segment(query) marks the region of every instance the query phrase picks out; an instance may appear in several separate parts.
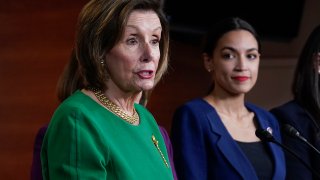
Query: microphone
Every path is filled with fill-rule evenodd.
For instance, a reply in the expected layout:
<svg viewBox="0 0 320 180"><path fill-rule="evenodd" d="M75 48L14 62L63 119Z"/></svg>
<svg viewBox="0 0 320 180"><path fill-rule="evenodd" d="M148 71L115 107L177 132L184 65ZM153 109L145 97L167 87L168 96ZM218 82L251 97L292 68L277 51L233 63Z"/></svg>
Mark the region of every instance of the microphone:
<svg viewBox="0 0 320 180"><path fill-rule="evenodd" d="M257 129L255 132L256 136L262 140L263 141L272 142L277 143L277 142L274 138L273 136L269 131L261 129Z"/></svg>
<svg viewBox="0 0 320 180"><path fill-rule="evenodd" d="M298 130L297 130L292 126L288 124L284 124L286 125L283 125L283 128L284 132L285 132L292 137L297 138L304 142L305 143L310 147L317 153L320 155L320 151L314 147L311 143L308 142L306 138L305 138L300 134Z"/></svg>
<svg viewBox="0 0 320 180"><path fill-rule="evenodd" d="M282 148L287 151L291 154L297 159L306 167L319 179L320 179L320 175L309 165L300 157L293 151L289 148L276 140L270 132L266 130L262 129L257 129L255 132L256 136L263 141L275 143L276 144Z"/></svg>

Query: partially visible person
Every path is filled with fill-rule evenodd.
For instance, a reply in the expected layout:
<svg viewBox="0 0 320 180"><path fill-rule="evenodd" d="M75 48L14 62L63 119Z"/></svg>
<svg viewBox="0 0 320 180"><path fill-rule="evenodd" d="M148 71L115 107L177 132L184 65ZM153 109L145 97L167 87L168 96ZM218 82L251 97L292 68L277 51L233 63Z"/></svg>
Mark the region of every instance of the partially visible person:
<svg viewBox="0 0 320 180"><path fill-rule="evenodd" d="M274 114L280 122L280 125L284 125L288 124L297 129L304 138L316 148L320 151L320 82L319 78L320 70L320 25L318 25L311 33L305 43L300 54L295 70L294 77L291 89L293 95L293 99L283 104L271 109L270 112ZM301 141L283 132L283 143L291 149L311 167L317 172L320 173L320 155L313 150ZM286 154L287 168L287 179L294 180L298 180L302 179L307 180L316 179L315 175L300 161L290 154Z"/></svg>
<svg viewBox="0 0 320 180"><path fill-rule="evenodd" d="M178 180L178 177L176 173L174 162L174 154L172 146L170 137L167 131L164 126L159 125L159 128L162 136L165 142L165 143L167 150L169 160L173 176L174 180Z"/></svg>
<svg viewBox="0 0 320 180"><path fill-rule="evenodd" d="M47 124L41 126L39 130L37 131L34 142L33 147L33 156L31 166L30 179L33 180L42 180L42 173L41 162L41 158L40 154L43 141L47 128Z"/></svg>
<svg viewBox="0 0 320 180"><path fill-rule="evenodd" d="M267 130L272 133L276 140L281 141L279 126L277 121L270 112L251 103L245 101L245 96L254 86L257 80L260 58L260 42L257 33L249 23L242 19L235 17L222 20L214 26L207 34L204 46L203 54L204 66L212 78L212 84L209 93L203 97L196 98L178 107L174 114L171 132L172 142L174 153L174 160L178 178L185 180L230 179L234 180L238 179L263 180L281 180L285 179L285 165L284 154L281 148L275 144L268 142L263 142L255 135L255 131L259 128Z"/></svg>
<svg viewBox="0 0 320 180"><path fill-rule="evenodd" d="M157 123L151 113L143 106L136 103L137 98L141 95L141 92L151 90L165 73L168 61L169 37L168 25L164 14L163 14L161 1L155 0L133 0L129 1L117 0L91 0L82 10L79 17L75 48L76 61L70 63L63 75L59 87L59 98L64 100L56 110L49 124L42 144L41 155L42 170L44 179L152 179L173 179L166 146Z"/></svg>
<svg viewBox="0 0 320 180"><path fill-rule="evenodd" d="M175 168L174 163L174 154L172 146L170 137L167 131L164 126L159 125L159 127L161 134L164 139L167 150L169 160L173 175L174 179L177 180L179 180L178 179ZM147 106L148 101L150 96L151 96L152 90L147 90L149 91L143 91L139 94L142 95L136 100L137 102L138 103L144 106Z"/></svg>

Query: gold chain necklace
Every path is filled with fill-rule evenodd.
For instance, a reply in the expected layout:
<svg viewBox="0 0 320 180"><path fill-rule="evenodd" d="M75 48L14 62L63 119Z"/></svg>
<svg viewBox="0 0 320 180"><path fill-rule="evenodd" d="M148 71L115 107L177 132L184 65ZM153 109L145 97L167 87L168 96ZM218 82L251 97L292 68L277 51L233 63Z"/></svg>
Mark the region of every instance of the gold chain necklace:
<svg viewBox="0 0 320 180"><path fill-rule="evenodd" d="M105 96L100 89L92 87L89 87L88 90L91 90L95 95L100 102L109 110L113 113L126 121L131 124L134 124L139 121L139 116L135 109L134 110L134 114L131 116L129 115L121 109L120 108L119 106L114 103Z"/></svg>

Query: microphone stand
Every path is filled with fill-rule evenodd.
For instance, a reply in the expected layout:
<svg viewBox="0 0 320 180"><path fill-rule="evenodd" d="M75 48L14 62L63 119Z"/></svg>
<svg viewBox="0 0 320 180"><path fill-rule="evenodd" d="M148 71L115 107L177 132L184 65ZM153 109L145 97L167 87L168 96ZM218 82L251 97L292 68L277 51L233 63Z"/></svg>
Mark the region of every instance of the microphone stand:
<svg viewBox="0 0 320 180"><path fill-rule="evenodd" d="M305 143L310 147L319 155L320 155L320 151L314 147L311 143L304 138L303 139L300 135L299 138L299 139Z"/></svg>
<svg viewBox="0 0 320 180"><path fill-rule="evenodd" d="M297 130L292 126L288 124L285 124L283 127L284 131L289 135L292 137L297 138L308 145L311 148L320 156L320 151L311 144L307 139L300 135L300 132Z"/></svg>
<svg viewBox="0 0 320 180"><path fill-rule="evenodd" d="M318 173L309 165L301 158L293 151L287 147L280 143L276 141L271 141L274 143L280 146L291 154L296 158L308 168L316 177L320 180L320 174Z"/></svg>
<svg viewBox="0 0 320 180"><path fill-rule="evenodd" d="M256 136L259 138L264 141L271 142L272 142L283 148L283 149L287 151L300 161L303 165L309 169L316 177L316 178L320 180L320 174L317 172L301 158L293 151L291 149L277 141L275 139L267 130L256 130Z"/></svg>

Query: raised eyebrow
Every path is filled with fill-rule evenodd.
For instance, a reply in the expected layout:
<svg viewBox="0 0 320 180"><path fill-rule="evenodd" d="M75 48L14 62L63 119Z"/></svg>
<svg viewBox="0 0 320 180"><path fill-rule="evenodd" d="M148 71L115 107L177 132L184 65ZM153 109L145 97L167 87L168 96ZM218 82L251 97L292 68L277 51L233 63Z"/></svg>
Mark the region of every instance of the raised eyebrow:
<svg viewBox="0 0 320 180"><path fill-rule="evenodd" d="M127 28L124 29L124 32L127 32L128 34L130 34L130 35L132 34L134 35L138 33L132 33L132 30L137 30L137 28L135 26L132 25L126 25ZM132 30L126 30L126 29L132 29ZM129 33L128 32L129 32Z"/></svg>
<svg viewBox="0 0 320 180"><path fill-rule="evenodd" d="M226 46L228 47L224 47L220 50L222 51L225 50L229 50L233 52L236 52L236 49L232 47L230 47Z"/></svg>
<svg viewBox="0 0 320 180"><path fill-rule="evenodd" d="M155 27L154 31L161 30L162 30L162 27L160 26L156 28Z"/></svg>
<svg viewBox="0 0 320 180"><path fill-rule="evenodd" d="M139 27L138 29L135 25L127 25L125 26L129 28L136 29L138 31L139 31ZM160 30L161 32L162 28L163 27L159 26L157 27L152 30L153 32L158 31Z"/></svg>
<svg viewBox="0 0 320 180"><path fill-rule="evenodd" d="M255 51L259 52L260 51L256 48L250 48L252 49L248 49L247 52L250 52Z"/></svg>
<svg viewBox="0 0 320 180"><path fill-rule="evenodd" d="M227 47L229 46L223 48L220 50L230 50L230 51L234 52L238 51L234 48L232 47ZM251 48L246 51L248 52L257 51L258 53L258 49L256 48Z"/></svg>
<svg viewBox="0 0 320 180"><path fill-rule="evenodd" d="M153 36L158 36L156 37L160 36L161 38L161 35L162 27L160 26L156 28L152 31L155 32L160 31L160 32L159 36L158 34Z"/></svg>

